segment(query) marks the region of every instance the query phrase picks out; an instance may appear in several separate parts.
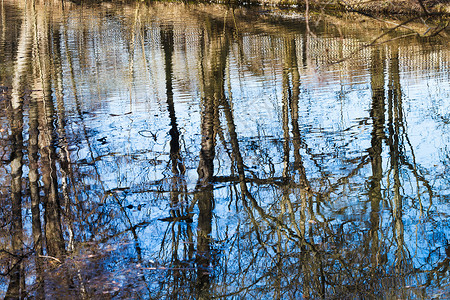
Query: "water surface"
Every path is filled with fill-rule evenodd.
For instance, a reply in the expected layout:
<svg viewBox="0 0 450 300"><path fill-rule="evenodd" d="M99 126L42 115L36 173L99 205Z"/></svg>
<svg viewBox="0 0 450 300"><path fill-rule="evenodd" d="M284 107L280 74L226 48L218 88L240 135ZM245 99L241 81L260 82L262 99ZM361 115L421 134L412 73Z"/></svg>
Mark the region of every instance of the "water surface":
<svg viewBox="0 0 450 300"><path fill-rule="evenodd" d="M0 67L0 157L0 295L8 297L53 298L203 299L220 298L240 299L449 298L450 216L450 54L448 30L430 38L417 35L425 32L423 23L388 31L394 25L351 14L338 17L315 13L307 22L303 13L168 3L84 6L6 1L1 2Z"/></svg>

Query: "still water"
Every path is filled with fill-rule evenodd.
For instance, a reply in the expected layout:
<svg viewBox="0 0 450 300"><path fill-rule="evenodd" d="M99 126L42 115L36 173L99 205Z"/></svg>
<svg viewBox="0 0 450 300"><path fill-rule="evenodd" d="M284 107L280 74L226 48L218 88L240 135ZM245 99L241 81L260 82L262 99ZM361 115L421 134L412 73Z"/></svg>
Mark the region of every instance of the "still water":
<svg viewBox="0 0 450 300"><path fill-rule="evenodd" d="M338 17L322 13L311 15L308 20L299 12L169 3L83 6L68 4L5 0L1 1L0 66L0 297L91 299L300 299L304 298L341 299L425 299L450 297L450 203L450 40L448 30L430 37L430 24L419 23L389 31L395 24L351 14Z"/></svg>

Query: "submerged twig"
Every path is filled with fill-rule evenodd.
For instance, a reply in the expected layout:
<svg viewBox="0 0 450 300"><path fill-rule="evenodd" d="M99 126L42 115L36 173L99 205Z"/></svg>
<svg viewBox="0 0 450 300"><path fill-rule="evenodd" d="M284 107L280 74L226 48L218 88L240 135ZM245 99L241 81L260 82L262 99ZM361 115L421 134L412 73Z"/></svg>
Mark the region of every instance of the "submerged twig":
<svg viewBox="0 0 450 300"><path fill-rule="evenodd" d="M52 256L46 255L40 255L37 257L42 258L48 258L56 261L61 264L62 264L61 260L60 260L57 258Z"/></svg>

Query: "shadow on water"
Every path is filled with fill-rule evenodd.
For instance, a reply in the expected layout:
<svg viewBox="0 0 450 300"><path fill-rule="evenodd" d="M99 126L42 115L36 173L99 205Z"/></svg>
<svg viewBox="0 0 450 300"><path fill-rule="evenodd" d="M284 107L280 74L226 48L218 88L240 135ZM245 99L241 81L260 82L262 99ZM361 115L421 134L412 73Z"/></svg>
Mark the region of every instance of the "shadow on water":
<svg viewBox="0 0 450 300"><path fill-rule="evenodd" d="M71 298L196 299L229 298L298 299L447 298L449 294L449 159L449 67L448 32L427 39L410 35L421 24L386 32L384 23L375 23L355 14L342 17L315 15L306 23L302 15L216 6L156 3L152 4L114 5L106 3L92 7L21 1L1 1L1 21L13 29L0 32L0 141L0 295L6 299L29 298ZM384 34L380 45L366 46Z"/></svg>

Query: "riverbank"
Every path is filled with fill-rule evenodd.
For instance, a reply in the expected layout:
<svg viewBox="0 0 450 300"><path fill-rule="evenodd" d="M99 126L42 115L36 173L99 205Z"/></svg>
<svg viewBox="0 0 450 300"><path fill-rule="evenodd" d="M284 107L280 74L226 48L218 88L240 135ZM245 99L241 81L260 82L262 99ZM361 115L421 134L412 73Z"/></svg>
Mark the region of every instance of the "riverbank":
<svg viewBox="0 0 450 300"><path fill-rule="evenodd" d="M391 0L387 1L381 0L294 0L205 0L203 1L182 1L185 2L192 2L199 3L203 2L219 4L227 4L244 6L255 5L271 7L292 8L296 8L304 10L319 11L343 11L358 12L367 14L386 15L431 15L435 14L450 15L450 0ZM70 0L76 4L106 2L138 2L134 0L114 0L110 1L96 0ZM150 0L140 0L139 2L155 2ZM180 1L168 1L171 2L182 2Z"/></svg>
<svg viewBox="0 0 450 300"><path fill-rule="evenodd" d="M450 1L446 0L441 1L439 0L425 0L427 1L417 0L413 1L407 0L396 0L384 1L380 0L376 1L364 0L337 0L338 4L345 10L376 14L402 14L406 15L429 14L450 14Z"/></svg>

